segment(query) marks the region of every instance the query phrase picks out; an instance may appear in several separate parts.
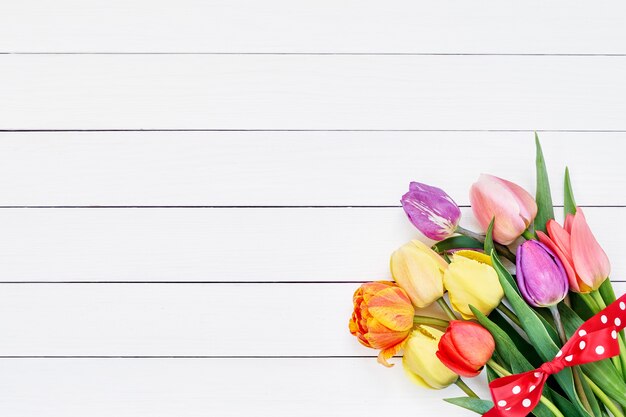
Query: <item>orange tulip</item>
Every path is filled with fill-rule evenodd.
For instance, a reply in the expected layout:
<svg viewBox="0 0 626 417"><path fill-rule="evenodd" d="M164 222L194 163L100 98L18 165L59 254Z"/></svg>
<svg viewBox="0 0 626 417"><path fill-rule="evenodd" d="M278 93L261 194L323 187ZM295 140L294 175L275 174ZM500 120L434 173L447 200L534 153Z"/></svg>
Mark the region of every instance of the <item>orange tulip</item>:
<svg viewBox="0 0 626 417"><path fill-rule="evenodd" d="M363 284L356 291L353 298L354 310L349 323L350 333L357 337L360 343L367 347L381 350L378 358L378 362L388 367L393 366L386 361L402 349L413 327L413 319L415 311L406 292L391 281L378 281Z"/></svg>
<svg viewBox="0 0 626 417"><path fill-rule="evenodd" d="M537 232L540 241L550 248L558 256L566 271L572 292L585 293L598 289L610 273L610 263L607 256L595 238L585 219L582 209L577 208L575 215L568 214L563 227L553 220L549 220L546 226L548 234Z"/></svg>

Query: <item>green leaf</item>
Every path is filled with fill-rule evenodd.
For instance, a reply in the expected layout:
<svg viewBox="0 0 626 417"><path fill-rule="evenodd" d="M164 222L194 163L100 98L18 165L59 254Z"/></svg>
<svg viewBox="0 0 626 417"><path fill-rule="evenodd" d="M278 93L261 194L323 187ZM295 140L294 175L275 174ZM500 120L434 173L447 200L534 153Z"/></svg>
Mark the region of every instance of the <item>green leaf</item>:
<svg viewBox="0 0 626 417"><path fill-rule="evenodd" d="M535 231L539 230L545 232L545 228L547 221L554 218L554 213L548 175L542 150L537 133L535 131L536 155L536 177L537 181L536 192L536 200L538 211L535 220Z"/></svg>
<svg viewBox="0 0 626 417"><path fill-rule="evenodd" d="M493 254L491 253L495 254L496 252L493 248L493 237L492 235L493 229L492 225L494 221L494 219L492 219L485 238L485 253L488 255ZM512 276L509 273L507 279L508 279L510 284L518 293L519 294L520 293L516 283ZM487 251L487 247L491 247L491 250ZM491 242L489 246L488 246L487 242Z"/></svg>
<svg viewBox="0 0 626 417"><path fill-rule="evenodd" d="M495 252L491 252L491 257L505 294L519 319L524 330L543 361L551 361L559 350L559 348L553 340L544 324L538 315L526 303L510 284L510 275L507 270L503 267ZM572 372L568 367L553 376L568 397L574 404L578 410L580 416L589 416L577 395L574 386Z"/></svg>
<svg viewBox="0 0 626 417"><path fill-rule="evenodd" d="M446 239L437 243L432 247L435 251L440 253L451 250L464 248L481 249L483 248L483 244L477 240L470 237L464 236L454 236Z"/></svg>
<svg viewBox="0 0 626 417"><path fill-rule="evenodd" d="M507 321L504 317L498 310L494 310L489 316L488 318L507 334L515 346L520 352L530 363L535 368L539 367L543 362L532 345L527 342L519 333L517 329Z"/></svg>
<svg viewBox="0 0 626 417"><path fill-rule="evenodd" d="M599 361L589 363L581 366L584 373L610 397L617 401L622 405L626 405L626 385L613 365L610 359L606 359ZM567 337L571 337L584 322L575 312L564 303L560 303L558 307Z"/></svg>
<svg viewBox="0 0 626 417"><path fill-rule="evenodd" d="M483 400L479 398L463 397L458 397L454 398L447 398L443 400L449 403L466 409L477 413L483 415L493 407L493 403L487 400Z"/></svg>
<svg viewBox="0 0 626 417"><path fill-rule="evenodd" d="M506 364L503 366L513 373L521 373L536 369L517 348L508 334L491 320L478 310L470 305L470 308L481 325L487 329L492 335L496 343L496 351L494 354L494 361L496 356ZM538 417L552 417L553 413L544 405L540 403L532 412ZM546 386L543 395L547 398L551 399L554 394L553 390ZM489 372L495 372L488 367L487 372L490 379ZM571 416L577 416L581 414L572 412Z"/></svg>
<svg viewBox="0 0 626 417"><path fill-rule="evenodd" d="M592 414L595 416L601 416L601 411L600 406L596 398L594 393L589 385L587 381L584 377L580 367L574 367L573 370L576 374L580 381L580 383L591 408Z"/></svg>
<svg viewBox="0 0 626 417"><path fill-rule="evenodd" d="M491 252L495 250L492 233L493 235L493 229L495 220L495 216L491 221L488 227L487 232L484 243L484 250L486 254L490 254Z"/></svg>
<svg viewBox="0 0 626 417"><path fill-rule="evenodd" d="M566 166L565 172L564 183L564 216L567 216L567 214L576 214L576 205L571 184L569 170Z"/></svg>

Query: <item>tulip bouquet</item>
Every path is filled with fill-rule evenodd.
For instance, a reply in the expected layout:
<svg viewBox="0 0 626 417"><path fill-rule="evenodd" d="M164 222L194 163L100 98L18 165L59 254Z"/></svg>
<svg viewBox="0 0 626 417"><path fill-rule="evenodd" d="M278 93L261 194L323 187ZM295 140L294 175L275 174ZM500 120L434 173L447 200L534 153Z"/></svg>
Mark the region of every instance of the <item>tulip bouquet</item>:
<svg viewBox="0 0 626 417"><path fill-rule="evenodd" d="M471 208L483 233L472 232L459 226L461 211L452 198L439 188L413 181L400 202L410 221L427 239L437 242L431 246L419 240L411 240L391 254L390 268L393 281L368 282L359 287L353 296L354 310L348 326L350 331L366 347L380 350L378 361L389 368L389 359L402 353L402 363L408 377L422 387L439 390L455 383L466 396L445 399L450 403L489 416L524 416L531 413L539 417L601 417L608 416L623 417L626 409L626 348L623 329L626 324L626 295L617 299L609 279L610 263L587 223L582 209L575 204L568 169L565 173L564 223L560 225L555 219L546 167L539 140L535 137L537 152L536 162L537 188L535 198L518 185L491 175L481 175L470 189ZM460 377L477 377L484 369L490 384L492 400L479 398ZM432 304L438 305L445 319L428 315L422 310Z"/></svg>

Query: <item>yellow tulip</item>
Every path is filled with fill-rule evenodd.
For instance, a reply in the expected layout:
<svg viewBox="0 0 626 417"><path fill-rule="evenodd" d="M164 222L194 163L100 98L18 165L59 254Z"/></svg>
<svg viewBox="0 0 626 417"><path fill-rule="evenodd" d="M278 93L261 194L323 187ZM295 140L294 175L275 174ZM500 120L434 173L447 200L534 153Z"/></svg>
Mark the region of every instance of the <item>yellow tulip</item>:
<svg viewBox="0 0 626 417"><path fill-rule="evenodd" d="M438 345L443 333L435 328L421 325L416 328L411 334L404 347L403 366L408 377L414 382L422 387L434 389L443 389L456 381L458 376L442 363L436 355L438 349Z"/></svg>
<svg viewBox="0 0 626 417"><path fill-rule="evenodd" d="M499 282L497 274L491 265L491 259L486 255L479 252L466 250L455 253L450 264L444 274L444 285L448 292L449 298L453 308L462 315L464 319L471 319L475 317L468 305L473 306L487 316L501 301L504 295L503 290Z"/></svg>
<svg viewBox="0 0 626 417"><path fill-rule="evenodd" d="M414 305L419 308L425 307L442 297L444 292L443 279L443 272L447 267L447 263L435 252L422 242L414 240L401 247L392 254L390 263L391 273L396 283L405 290Z"/></svg>

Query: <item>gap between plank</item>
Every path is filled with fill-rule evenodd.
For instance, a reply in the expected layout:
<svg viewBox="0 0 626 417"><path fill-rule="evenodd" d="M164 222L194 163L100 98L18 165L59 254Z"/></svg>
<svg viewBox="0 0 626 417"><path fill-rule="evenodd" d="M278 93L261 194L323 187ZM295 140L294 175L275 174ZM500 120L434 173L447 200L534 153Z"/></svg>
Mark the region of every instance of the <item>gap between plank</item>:
<svg viewBox="0 0 626 417"><path fill-rule="evenodd" d="M551 133L625 133L626 129L347 129L283 129L279 128L267 129L241 129L197 128L136 128L132 129L128 128L104 129L81 129L66 128L62 129L0 129L0 133L70 133L93 132L203 132L434 132L471 132L486 133L490 132L513 133L519 132L526 133L540 132Z"/></svg>
<svg viewBox="0 0 626 417"><path fill-rule="evenodd" d="M229 55L294 56L495 56L546 57L552 56L559 57L619 57L626 56L624 53L487 53L439 52L240 52L222 52L198 51L194 52L190 51L175 52L169 51L137 52L117 52L95 51L91 52L81 51L51 51L47 52L39 51L3 51L0 55L225 55Z"/></svg>
<svg viewBox="0 0 626 417"><path fill-rule="evenodd" d="M362 355L329 355L325 356L313 355L309 356L303 355L283 355L279 356L269 355L229 356L219 355L215 356L201 355L0 355L0 359L348 359L359 358L374 359L378 356ZM402 357L400 356L393 356L396 358Z"/></svg>
<svg viewBox="0 0 626 417"><path fill-rule="evenodd" d="M118 205L57 205L6 205L0 207L0 209L312 209L332 209L336 208L355 209L364 209L379 208L383 209L390 208L400 208L402 205L248 205L152 205L130 205L126 206ZM624 208L626 205L578 205L578 207L585 208ZM460 208L470 208L470 205L459 205ZM562 208L564 205L555 205L554 208Z"/></svg>

